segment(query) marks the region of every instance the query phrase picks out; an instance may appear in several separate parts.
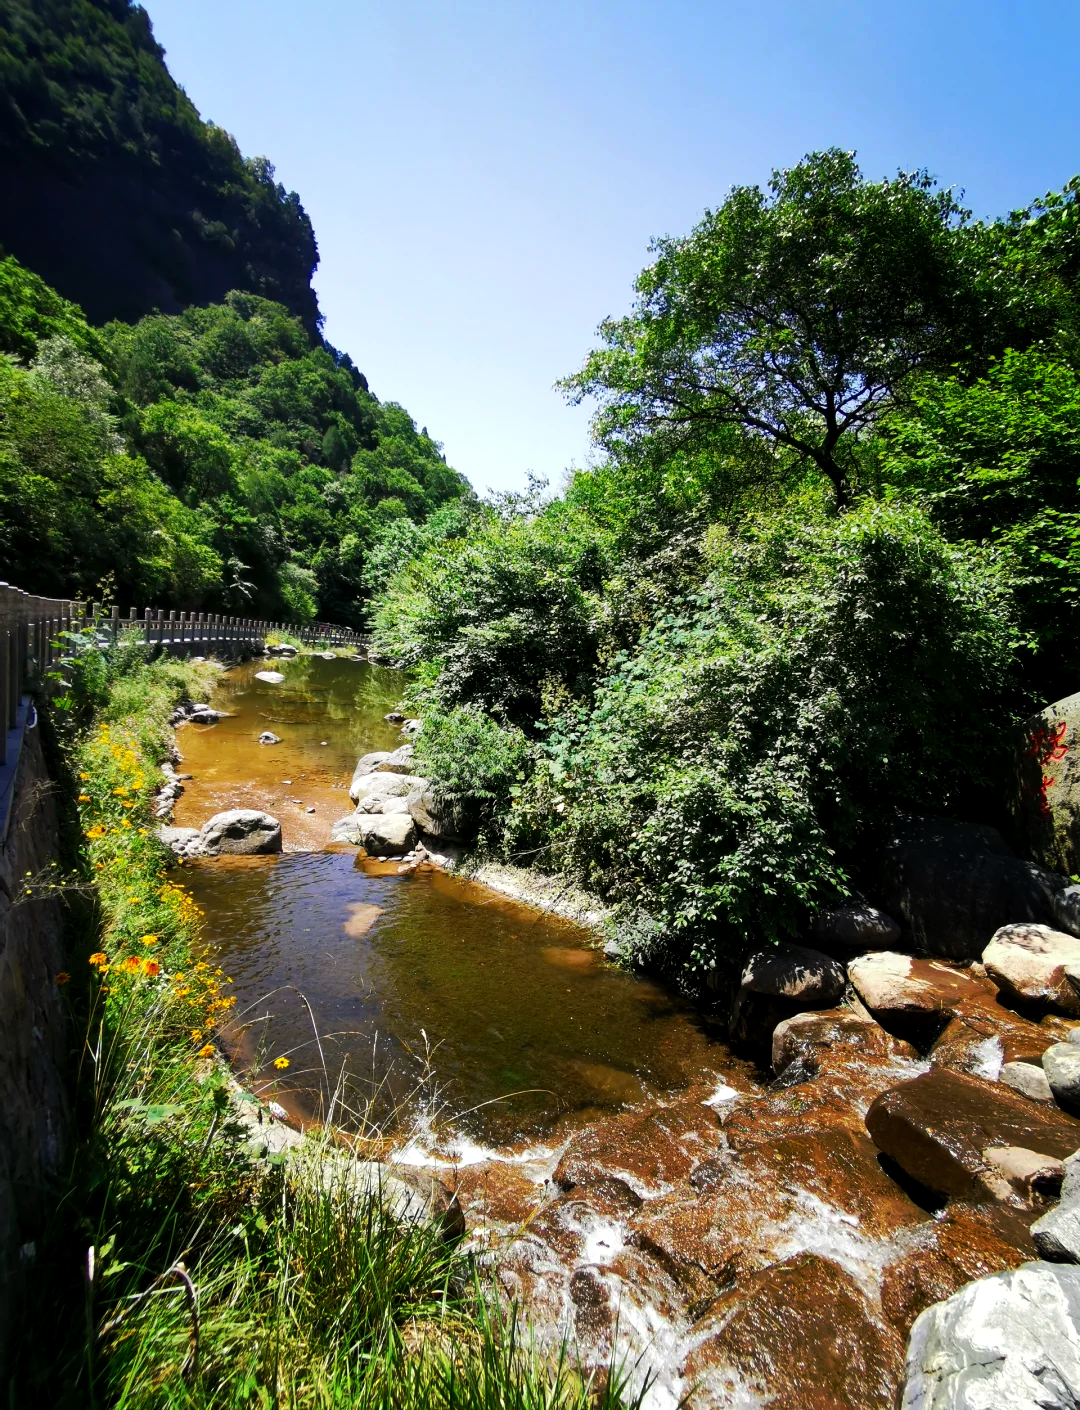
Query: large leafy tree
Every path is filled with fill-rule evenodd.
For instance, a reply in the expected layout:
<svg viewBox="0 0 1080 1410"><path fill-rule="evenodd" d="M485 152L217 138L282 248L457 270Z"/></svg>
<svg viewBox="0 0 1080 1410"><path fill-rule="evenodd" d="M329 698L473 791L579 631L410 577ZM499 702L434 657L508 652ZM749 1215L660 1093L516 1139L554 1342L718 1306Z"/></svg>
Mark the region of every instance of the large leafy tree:
<svg viewBox="0 0 1080 1410"><path fill-rule="evenodd" d="M875 183L864 180L853 154L834 149L809 155L792 169L774 172L767 193L757 186L736 187L717 211L709 211L688 237L654 241L655 261L638 277L636 305L629 316L601 324L603 343L563 385L575 401L591 395L600 399L594 426L600 443L616 453L648 442L663 456L708 445L720 427L733 428L811 463L829 480L841 508L851 499L855 443L912 370L944 363L955 348L958 329L967 326L974 290L964 236L965 212L922 171Z"/></svg>

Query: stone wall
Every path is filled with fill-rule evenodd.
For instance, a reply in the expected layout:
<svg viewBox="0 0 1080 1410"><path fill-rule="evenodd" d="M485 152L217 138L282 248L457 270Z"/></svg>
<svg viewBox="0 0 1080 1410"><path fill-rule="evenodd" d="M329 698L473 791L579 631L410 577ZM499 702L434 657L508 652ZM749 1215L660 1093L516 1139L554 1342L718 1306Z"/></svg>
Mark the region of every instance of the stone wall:
<svg viewBox="0 0 1080 1410"><path fill-rule="evenodd" d="M32 883L56 856L58 829L57 804L44 759L40 727L25 732L6 841L0 851L0 1379L22 1284L33 1263L34 1245L46 1218L52 1182L60 1172L67 1148L70 1119L68 1095L68 1041L64 1003L54 978L65 968L62 940L65 917L59 900L38 894Z"/></svg>

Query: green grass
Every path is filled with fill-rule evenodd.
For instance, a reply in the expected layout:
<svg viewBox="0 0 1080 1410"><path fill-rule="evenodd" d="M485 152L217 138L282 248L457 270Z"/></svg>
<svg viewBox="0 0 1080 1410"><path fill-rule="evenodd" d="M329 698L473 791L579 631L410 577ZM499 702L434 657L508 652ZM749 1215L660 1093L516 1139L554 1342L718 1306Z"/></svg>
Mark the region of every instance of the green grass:
<svg viewBox="0 0 1080 1410"><path fill-rule="evenodd" d="M384 1407L388 1410L612 1410L627 1398L613 1371L596 1381L580 1374L565 1346L551 1355L534 1348L515 1309L500 1307L491 1284L437 1226L396 1221L377 1199L357 1196L341 1161L323 1162L334 1133L323 1131L302 1160L258 1162L250 1157L211 1037L231 1007L227 977L199 955L199 916L168 853L154 837L150 805L169 740L168 717L178 698L206 696L215 667L171 661L148 663L136 647L124 643L113 657L66 670L67 753L76 784L83 841L81 875L92 880L97 907L92 925L73 946L68 994L76 1048L78 1141L34 1270L7 1398L12 1406L237 1408L242 1407Z"/></svg>

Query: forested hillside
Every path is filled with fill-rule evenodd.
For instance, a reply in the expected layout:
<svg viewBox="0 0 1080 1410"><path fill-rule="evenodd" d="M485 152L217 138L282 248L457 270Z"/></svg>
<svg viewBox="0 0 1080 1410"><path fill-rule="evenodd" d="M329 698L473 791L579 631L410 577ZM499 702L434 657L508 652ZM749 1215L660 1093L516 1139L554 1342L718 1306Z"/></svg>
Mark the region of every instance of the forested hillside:
<svg viewBox="0 0 1080 1410"><path fill-rule="evenodd" d="M398 405L377 400L349 358L310 340L302 322L279 304L236 291L218 305L92 329L79 311L11 257L0 265L0 389L0 553L8 580L45 595L103 598L135 604L160 601L239 614L362 624L369 594L368 557L376 574L404 541L413 545L459 530L471 492L463 478L447 466L437 443Z"/></svg>
<svg viewBox="0 0 1080 1410"><path fill-rule="evenodd" d="M320 315L310 280L319 258L312 226L296 194L284 191L266 159L245 160L228 132L206 123L168 72L145 10L127 0L0 0L0 245L83 308L93 324L116 318L132 320L155 309L173 314L190 305L219 302L233 289L247 290L283 304L314 335Z"/></svg>
<svg viewBox="0 0 1080 1410"><path fill-rule="evenodd" d="M571 399L593 399L598 460L547 503L539 492L485 507L463 539L417 557L393 579L377 613L377 646L416 671L413 704L426 717L416 767L440 783L462 824L493 854L577 877L617 904L623 952L696 988L759 942L807 935L813 913L858 890L869 874L882 831L908 812L1004 825L1014 724L1028 709L1080 688L1080 341L1077 182L996 223L977 222L922 172L868 182L849 153L831 150L775 173L768 188L738 187L687 236L656 242L630 312L601 325L601 342L564 386Z"/></svg>

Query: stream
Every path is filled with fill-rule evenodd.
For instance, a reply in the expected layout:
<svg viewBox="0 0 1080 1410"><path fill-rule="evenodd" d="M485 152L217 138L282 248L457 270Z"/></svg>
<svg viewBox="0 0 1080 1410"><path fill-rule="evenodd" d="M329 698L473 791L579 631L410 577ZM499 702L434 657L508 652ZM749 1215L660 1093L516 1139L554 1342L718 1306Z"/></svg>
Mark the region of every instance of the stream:
<svg viewBox="0 0 1080 1410"><path fill-rule="evenodd" d="M185 882L204 911L207 955L232 981L237 1017L221 1036L242 1079L299 1125L325 1117L332 1098L334 1123L383 1137L383 1155L396 1165L433 1171L464 1212L467 1246L492 1267L506 1301L523 1307L542 1346L566 1339L584 1368L603 1374L614 1358L646 1392L647 1410L892 1410L903 1381L906 1336L917 1313L972 1278L1033 1258L1028 1214L1000 1205L931 1200L879 1155L863 1120L875 1097L929 1069L915 1050L847 1007L804 1016L816 1055L812 1069L781 1081L732 1052L695 1011L661 986L612 967L589 931L431 866L376 861L330 839L333 823L352 809L347 789L358 756L400 744L399 731L384 720L402 694L402 676L360 661L303 656L272 663L285 679L276 685L254 679L265 663L251 662L222 674L211 704L231 713L213 726L182 724L176 739L189 780L174 812L177 826L198 826L228 807L257 807L281 820L284 851L278 856L201 860L185 864ZM281 737L277 745L257 743L264 729Z"/></svg>

